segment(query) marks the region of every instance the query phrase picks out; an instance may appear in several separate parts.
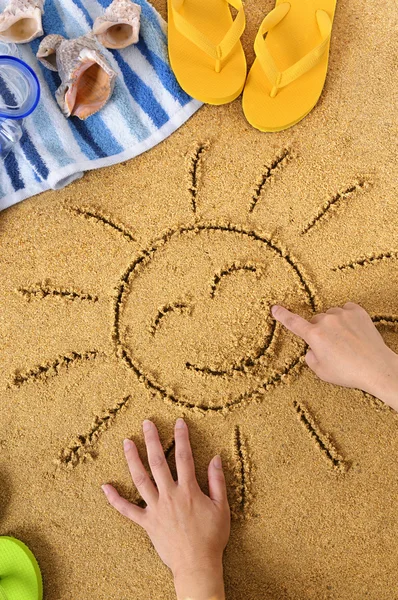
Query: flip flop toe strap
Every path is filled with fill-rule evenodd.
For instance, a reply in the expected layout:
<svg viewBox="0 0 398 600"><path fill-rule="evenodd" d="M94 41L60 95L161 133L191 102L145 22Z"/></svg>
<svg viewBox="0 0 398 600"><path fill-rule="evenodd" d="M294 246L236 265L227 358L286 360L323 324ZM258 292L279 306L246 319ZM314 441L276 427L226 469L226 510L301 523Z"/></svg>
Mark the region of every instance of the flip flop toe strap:
<svg viewBox="0 0 398 600"><path fill-rule="evenodd" d="M202 32L193 25L182 15L180 11L184 4L184 0L172 0L171 4L174 23L177 30L196 45L203 51L216 61L215 69L218 74L222 67L222 62L232 51L241 37L244 31L246 23L242 0L227 0L228 4L234 7L238 12L230 28L218 45L213 44Z"/></svg>
<svg viewBox="0 0 398 600"><path fill-rule="evenodd" d="M321 42L314 48L298 61L283 71L279 70L269 50L268 50L264 36L274 27L280 23L290 10L290 4L286 2L280 4L267 15L262 24L256 37L254 47L256 55L259 60L264 72L272 86L270 96L275 97L279 89L288 85L310 70L319 63L328 47L332 29L332 22L327 12L323 10L316 10L316 18L321 37Z"/></svg>

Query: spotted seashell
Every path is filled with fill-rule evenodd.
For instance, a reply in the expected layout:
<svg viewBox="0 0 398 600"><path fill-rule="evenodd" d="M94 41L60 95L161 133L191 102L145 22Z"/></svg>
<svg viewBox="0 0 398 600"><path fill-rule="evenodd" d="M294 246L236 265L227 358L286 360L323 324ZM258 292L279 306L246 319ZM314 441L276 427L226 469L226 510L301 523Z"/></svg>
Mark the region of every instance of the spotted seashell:
<svg viewBox="0 0 398 600"><path fill-rule="evenodd" d="M29 42L42 35L43 35L42 20L43 7L45 0L11 0L5 9L0 15L0 40L7 43L14 43L19 44Z"/></svg>
<svg viewBox="0 0 398 600"><path fill-rule="evenodd" d="M93 27L93 32L97 37L98 41L107 48L116 49L124 48L137 42L139 38L141 7L130 0L114 0L106 10L103 16L97 18Z"/></svg>
<svg viewBox="0 0 398 600"><path fill-rule="evenodd" d="M79 38L68 40L58 35L51 35L44 38L39 47L37 54L38 59L48 68L58 72L61 79L61 85L56 93L56 98L59 105L66 117L76 116L83 120L99 111L108 101L112 95L117 74L112 68L101 51L98 43L91 33Z"/></svg>

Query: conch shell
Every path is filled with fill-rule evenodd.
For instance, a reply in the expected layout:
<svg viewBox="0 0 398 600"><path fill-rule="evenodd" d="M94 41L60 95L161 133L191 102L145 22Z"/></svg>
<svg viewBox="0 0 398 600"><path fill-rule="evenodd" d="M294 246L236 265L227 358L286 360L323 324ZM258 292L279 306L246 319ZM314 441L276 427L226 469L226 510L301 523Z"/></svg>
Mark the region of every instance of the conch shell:
<svg viewBox="0 0 398 600"><path fill-rule="evenodd" d="M93 32L97 37L98 41L105 47L113 49L121 49L138 42L139 37L140 23L141 7L130 0L114 0L105 11L104 15L97 18L94 23L93 28Z"/></svg>
<svg viewBox="0 0 398 600"><path fill-rule="evenodd" d="M9 43L15 43L19 44L29 42L42 35L43 35L42 20L43 7L45 0L11 0L0 16L0 40Z"/></svg>
<svg viewBox="0 0 398 600"><path fill-rule="evenodd" d="M99 111L109 100L113 91L117 74L100 51L99 46L94 37L90 34L71 40L67 40L60 35L52 34L42 40L37 53L37 57L43 65L54 71L58 71L61 81L61 85L56 92L56 100L66 117L76 116L83 120Z"/></svg>

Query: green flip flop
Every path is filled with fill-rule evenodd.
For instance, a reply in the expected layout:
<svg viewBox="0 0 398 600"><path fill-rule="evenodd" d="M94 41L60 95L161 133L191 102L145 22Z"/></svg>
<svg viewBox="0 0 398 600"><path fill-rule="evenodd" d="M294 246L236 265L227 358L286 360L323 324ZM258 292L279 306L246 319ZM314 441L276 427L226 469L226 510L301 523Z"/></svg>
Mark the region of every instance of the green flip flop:
<svg viewBox="0 0 398 600"><path fill-rule="evenodd" d="M33 554L26 545L17 539L5 536L0 536L0 600L42 600L43 594L42 578L39 566Z"/></svg>

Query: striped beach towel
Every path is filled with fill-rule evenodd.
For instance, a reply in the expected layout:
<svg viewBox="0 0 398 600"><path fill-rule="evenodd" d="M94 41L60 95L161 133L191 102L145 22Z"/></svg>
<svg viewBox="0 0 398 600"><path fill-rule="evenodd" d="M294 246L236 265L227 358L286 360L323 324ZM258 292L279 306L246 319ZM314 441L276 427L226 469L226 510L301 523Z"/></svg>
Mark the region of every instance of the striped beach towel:
<svg viewBox="0 0 398 600"><path fill-rule="evenodd" d="M0 210L48 189L59 189L83 175L84 171L118 163L139 155L165 139L186 121L202 105L186 94L178 84L168 62L166 24L154 8L145 0L134 0L142 8L140 40L137 44L118 51L104 49L104 53L118 75L112 98L100 112L83 121L75 117L66 120L55 100L55 92L61 83L58 74L48 70L39 63L35 57L41 38L19 47L21 58L31 66L38 76L41 85L42 95L37 109L24 122L24 134L22 140L0 164ZM112 0L46 0L43 21L44 34L57 33L67 38L75 38L91 31L94 20L104 12ZM0 0L0 11L5 8L8 0Z"/></svg>

